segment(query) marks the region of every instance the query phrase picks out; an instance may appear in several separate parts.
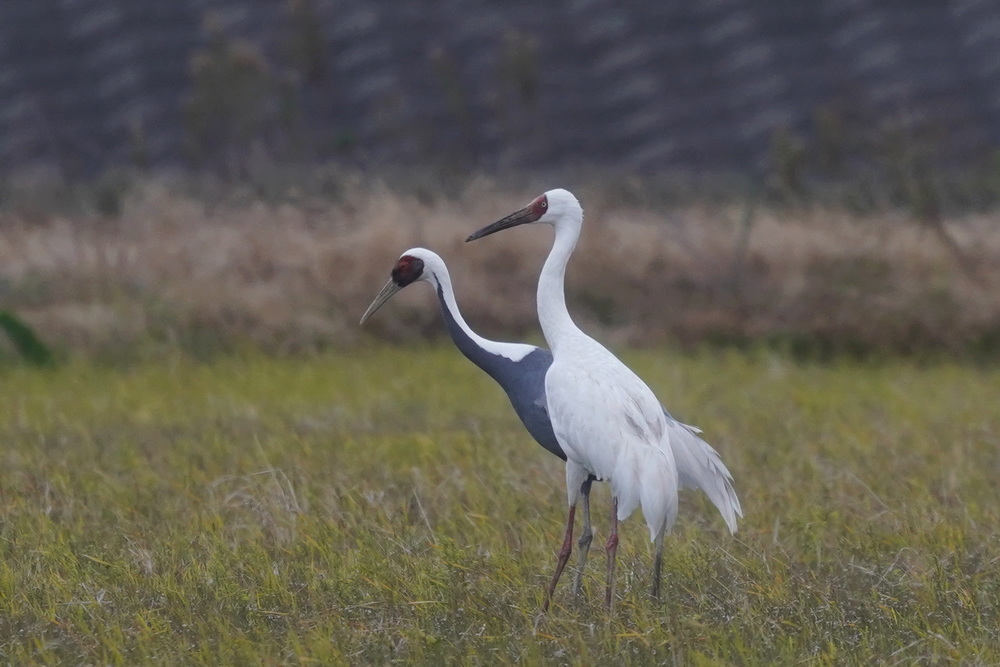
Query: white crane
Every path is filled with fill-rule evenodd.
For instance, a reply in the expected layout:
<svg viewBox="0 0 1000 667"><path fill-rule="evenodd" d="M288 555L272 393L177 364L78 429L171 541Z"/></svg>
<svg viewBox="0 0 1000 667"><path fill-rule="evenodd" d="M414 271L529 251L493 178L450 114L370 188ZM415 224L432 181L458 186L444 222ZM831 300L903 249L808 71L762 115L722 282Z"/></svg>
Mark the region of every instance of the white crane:
<svg viewBox="0 0 1000 667"><path fill-rule="evenodd" d="M659 596L664 537L677 518L679 486L697 486L706 490L734 533L742 511L728 471L712 448L695 435L696 430L677 427L646 384L603 346L580 330L573 322L566 307L564 291L565 268L580 236L583 214L577 198L564 189L554 189L534 199L528 206L469 235L469 241L518 225L540 222L554 226L555 242L540 275L537 292L537 308L542 331L554 357L544 380L549 415L556 438L566 456L566 484L571 518L580 497L581 484L591 476L610 482L612 492L611 528L606 544L607 560L605 606L611 608L619 523L641 506L655 548L652 589L654 599ZM572 518L545 601L546 607L571 552ZM692 468L692 460L704 463Z"/></svg>

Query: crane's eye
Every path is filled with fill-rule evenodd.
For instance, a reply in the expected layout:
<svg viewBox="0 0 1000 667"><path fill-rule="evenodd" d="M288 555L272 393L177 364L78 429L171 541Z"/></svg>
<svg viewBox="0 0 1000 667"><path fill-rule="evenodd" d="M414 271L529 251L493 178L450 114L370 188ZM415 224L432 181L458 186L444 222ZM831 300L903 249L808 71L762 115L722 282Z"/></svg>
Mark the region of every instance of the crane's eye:
<svg viewBox="0 0 1000 667"><path fill-rule="evenodd" d="M536 219L542 217L547 212L548 204L546 195L542 195L535 200L532 206L532 211Z"/></svg>

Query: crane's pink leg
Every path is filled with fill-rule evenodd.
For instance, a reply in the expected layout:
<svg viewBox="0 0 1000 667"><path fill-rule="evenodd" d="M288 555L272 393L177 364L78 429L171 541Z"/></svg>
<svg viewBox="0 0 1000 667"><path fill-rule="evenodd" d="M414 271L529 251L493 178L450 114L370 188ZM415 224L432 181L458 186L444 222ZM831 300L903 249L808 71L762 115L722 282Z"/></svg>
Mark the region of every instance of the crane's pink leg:
<svg viewBox="0 0 1000 667"><path fill-rule="evenodd" d="M569 509L567 524L564 541L558 555L557 566L548 588L543 605L543 611L547 611L558 581L566 565L571 554L572 548L573 528L575 516L576 506L572 505Z"/></svg>
<svg viewBox="0 0 1000 667"><path fill-rule="evenodd" d="M605 546L607 557L607 570L605 600L605 609L610 612L612 604L613 583L615 568L615 563L618 541L618 518L617 514L618 504L617 498L613 498L612 505L610 533Z"/></svg>
<svg viewBox="0 0 1000 667"><path fill-rule="evenodd" d="M593 479L588 477L581 486L581 491L583 511L583 524L581 534L578 540L577 544L580 550L578 560L578 568L574 582L573 590L574 596L580 596L582 589L582 582L586 563L593 536L590 511L589 495Z"/></svg>

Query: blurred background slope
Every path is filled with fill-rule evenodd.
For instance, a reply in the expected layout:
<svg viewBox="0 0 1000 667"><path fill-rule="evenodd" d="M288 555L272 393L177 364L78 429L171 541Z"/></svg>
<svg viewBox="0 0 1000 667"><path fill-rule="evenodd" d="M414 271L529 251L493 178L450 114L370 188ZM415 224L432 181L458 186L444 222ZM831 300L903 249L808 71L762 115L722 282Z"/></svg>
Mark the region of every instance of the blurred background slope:
<svg viewBox="0 0 1000 667"><path fill-rule="evenodd" d="M484 0L169 0L35 0L0 4L0 307L61 347L121 356L148 345L215 351L246 340L270 349L305 349L358 342L357 319L401 251L416 244L432 247L448 259L467 318L491 336L539 338L531 295L546 243L528 233L473 247L461 243L466 234L550 187L565 186L580 194L589 219L568 284L570 306L587 327L623 342L766 342L814 351L1000 351L1000 3L990 0L779 0L488 2ZM364 330L403 341L441 333L432 297L415 289Z"/></svg>
<svg viewBox="0 0 1000 667"><path fill-rule="evenodd" d="M149 4L121 0L39 0L0 3L0 162L4 171L40 165L70 178L120 164L176 165L207 162L238 170L249 157L311 161L342 159L360 164L441 162L485 169L577 163L658 170L760 171L773 154L776 133L789 132L824 144L834 161L845 131L883 140L897 132L922 139L936 159L964 166L990 157L1000 143L1000 4L987 0L872 0L657 2L574 0L551 2L308 0L275 1L179 0Z"/></svg>

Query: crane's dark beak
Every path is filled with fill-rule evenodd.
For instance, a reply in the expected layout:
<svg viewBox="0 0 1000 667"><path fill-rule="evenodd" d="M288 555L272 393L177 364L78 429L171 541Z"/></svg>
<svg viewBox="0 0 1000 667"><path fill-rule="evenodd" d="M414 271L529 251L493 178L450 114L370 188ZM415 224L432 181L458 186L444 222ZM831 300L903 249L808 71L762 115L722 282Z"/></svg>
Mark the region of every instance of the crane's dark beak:
<svg viewBox="0 0 1000 667"><path fill-rule="evenodd" d="M362 317L359 324L362 325L387 301L396 293L403 288L390 279L375 298Z"/></svg>
<svg viewBox="0 0 1000 667"><path fill-rule="evenodd" d="M530 205L498 221L484 227L471 234L466 240L468 242L487 236L505 229L528 223L536 222L538 218Z"/></svg>

